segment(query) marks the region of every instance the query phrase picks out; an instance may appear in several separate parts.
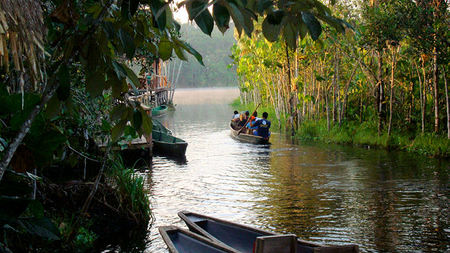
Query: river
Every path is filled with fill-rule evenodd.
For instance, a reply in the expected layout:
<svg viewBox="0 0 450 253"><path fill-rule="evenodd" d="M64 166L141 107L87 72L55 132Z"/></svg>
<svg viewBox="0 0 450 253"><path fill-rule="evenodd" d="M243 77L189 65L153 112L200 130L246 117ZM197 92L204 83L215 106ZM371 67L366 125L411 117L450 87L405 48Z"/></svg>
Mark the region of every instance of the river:
<svg viewBox="0 0 450 253"><path fill-rule="evenodd" d="M176 135L189 143L185 163L154 156L151 168L140 173L145 177L155 223L149 228L144 252L168 252L158 232L157 226L170 225L185 227L176 214L182 210L188 210L281 233L294 233L303 239L324 244L359 244L361 252L409 252L413 251L442 252L450 249L449 243L450 233L448 210L450 193L448 185L450 162L404 152L390 152L380 149L308 143L294 143L282 135L273 132L270 146L258 146L239 142L232 139L227 125L234 111L229 104L238 94L238 89L178 89L175 96L176 112L160 119Z"/></svg>

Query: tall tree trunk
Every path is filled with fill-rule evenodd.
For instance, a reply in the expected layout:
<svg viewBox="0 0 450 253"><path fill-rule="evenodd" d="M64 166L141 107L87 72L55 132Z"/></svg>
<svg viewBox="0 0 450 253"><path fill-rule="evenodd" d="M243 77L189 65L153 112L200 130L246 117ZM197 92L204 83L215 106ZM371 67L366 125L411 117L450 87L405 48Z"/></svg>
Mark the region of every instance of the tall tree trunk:
<svg viewBox="0 0 450 253"><path fill-rule="evenodd" d="M328 90L324 90L325 94L323 95L325 96L326 110L327 126L328 133L330 130L330 120L329 109L328 94Z"/></svg>
<svg viewBox="0 0 450 253"><path fill-rule="evenodd" d="M442 71L443 71L445 87L446 101L447 120L447 129L448 139L450 139L450 109L448 89L447 77L446 75L445 66L442 66Z"/></svg>
<svg viewBox="0 0 450 253"><path fill-rule="evenodd" d="M334 71L332 84L333 96L333 102L332 113L332 117L333 125L336 121L336 106L337 88L337 52L335 52L333 60L334 66Z"/></svg>
<svg viewBox="0 0 450 253"><path fill-rule="evenodd" d="M420 74L419 69L416 62L414 60L414 64L416 67L416 69L419 81L419 90L421 114L421 132L423 135L424 131L424 115L425 117L424 108L424 99L423 88L424 84L421 77L421 72Z"/></svg>
<svg viewBox="0 0 450 253"><path fill-rule="evenodd" d="M396 61L397 47L392 47L392 57L391 76L390 94L389 109L389 115L388 134L388 138L390 138L392 125L393 104L394 86L394 76L396 64Z"/></svg>
<svg viewBox="0 0 450 253"><path fill-rule="evenodd" d="M383 71L382 66L383 68L383 54L382 50L378 50L378 75L377 77L378 81L376 89L376 104L377 108L376 108L378 119L378 135L382 135L381 134L383 127L382 121L383 115L383 104L384 98Z"/></svg>
<svg viewBox="0 0 450 253"><path fill-rule="evenodd" d="M344 96L344 100L341 106L342 106L342 109L340 111L340 117L341 121L343 120L345 116L345 112L348 98L348 93L349 87L354 76L356 72L357 68L358 65L355 65L350 77L347 82L345 87Z"/></svg>
<svg viewBox="0 0 450 253"><path fill-rule="evenodd" d="M439 132L439 95L438 84L439 80L438 75L439 75L438 71L438 60L437 49L438 48L434 47L433 52L433 82L434 102L434 114L435 118L434 123L434 132L437 133Z"/></svg>

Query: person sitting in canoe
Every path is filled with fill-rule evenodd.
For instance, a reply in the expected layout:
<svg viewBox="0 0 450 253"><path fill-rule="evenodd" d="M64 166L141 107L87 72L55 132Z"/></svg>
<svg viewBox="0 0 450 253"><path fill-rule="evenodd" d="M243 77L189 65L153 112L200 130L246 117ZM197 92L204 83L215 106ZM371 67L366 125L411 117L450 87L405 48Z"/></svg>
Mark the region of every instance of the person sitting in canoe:
<svg viewBox="0 0 450 253"><path fill-rule="evenodd" d="M264 112L262 116L263 118L250 123L250 125L252 128L252 129L256 128L253 132L254 135L269 139L270 133L269 129L271 125L271 123L268 119L267 121L268 113L266 112Z"/></svg>
<svg viewBox="0 0 450 253"><path fill-rule="evenodd" d="M257 127L253 127L252 124L254 124L257 120L261 119L257 117L257 112L255 111L250 118L249 122L247 123L246 128L248 129L248 133L251 134L254 132L252 131L257 129Z"/></svg>
<svg viewBox="0 0 450 253"><path fill-rule="evenodd" d="M234 121L235 119L239 119L240 115L238 111L235 110L233 114L232 120Z"/></svg>
<svg viewBox="0 0 450 253"><path fill-rule="evenodd" d="M242 128L245 124L246 123L249 116L249 111L244 111L246 112L241 113L238 124L238 127Z"/></svg>

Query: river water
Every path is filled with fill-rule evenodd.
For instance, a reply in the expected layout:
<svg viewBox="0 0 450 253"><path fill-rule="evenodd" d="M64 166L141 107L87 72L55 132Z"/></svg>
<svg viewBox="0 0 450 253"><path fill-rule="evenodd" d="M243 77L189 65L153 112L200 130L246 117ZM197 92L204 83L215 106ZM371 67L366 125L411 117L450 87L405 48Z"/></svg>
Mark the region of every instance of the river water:
<svg viewBox="0 0 450 253"><path fill-rule="evenodd" d="M443 252L450 249L450 232L448 212L450 194L448 181L450 161L437 160L414 154L348 146L305 143L295 143L274 131L270 146L259 146L237 142L231 138L228 126L233 110L228 104L239 95L237 89L178 89L175 96L176 112L159 119L178 136L189 143L186 154L187 162L176 161L161 157L154 157L151 168L141 173L146 179L155 221L149 229L144 252L168 252L157 230L157 226L170 225L185 227L176 214L182 210L188 210L281 233L293 233L306 240L327 244L358 244L362 252Z"/></svg>

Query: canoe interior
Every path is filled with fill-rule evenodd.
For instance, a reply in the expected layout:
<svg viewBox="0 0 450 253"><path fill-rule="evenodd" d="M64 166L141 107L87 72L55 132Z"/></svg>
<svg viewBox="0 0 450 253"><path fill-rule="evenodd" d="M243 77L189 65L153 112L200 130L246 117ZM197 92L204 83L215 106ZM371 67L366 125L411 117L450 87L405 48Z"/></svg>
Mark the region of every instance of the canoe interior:
<svg viewBox="0 0 450 253"><path fill-rule="evenodd" d="M235 129L231 123L230 124L231 134L232 138L243 142L255 144L268 144L269 142L269 140L262 137L253 135L252 134L240 133L239 135L239 129Z"/></svg>
<svg viewBox="0 0 450 253"><path fill-rule="evenodd" d="M253 246L257 237L264 236L276 235L276 233L270 232L231 222L199 214L183 211L178 213L178 215L186 224L190 230L194 232L218 242L219 243L223 243L241 252L248 253L253 253ZM359 252L357 245L330 246L326 246L310 242L297 239L296 253L301 253L323 252L332 253L350 253Z"/></svg>
<svg viewBox="0 0 450 253"><path fill-rule="evenodd" d="M170 252L175 253L214 253L238 253L232 249L228 249L212 241L191 232L172 226L168 227L160 227L159 230L165 242L168 246Z"/></svg>
<svg viewBox="0 0 450 253"><path fill-rule="evenodd" d="M206 231L211 235L218 240L231 247L239 251L246 252L252 252L253 248L253 242L255 242L256 238L260 236L266 235L255 231L250 230L237 227L229 224L223 223L218 222L213 220L205 220L207 219L195 222L199 227ZM187 218L192 217L191 215Z"/></svg>

